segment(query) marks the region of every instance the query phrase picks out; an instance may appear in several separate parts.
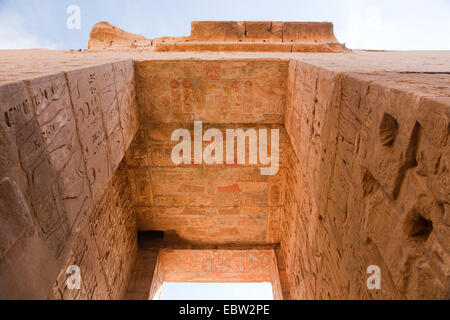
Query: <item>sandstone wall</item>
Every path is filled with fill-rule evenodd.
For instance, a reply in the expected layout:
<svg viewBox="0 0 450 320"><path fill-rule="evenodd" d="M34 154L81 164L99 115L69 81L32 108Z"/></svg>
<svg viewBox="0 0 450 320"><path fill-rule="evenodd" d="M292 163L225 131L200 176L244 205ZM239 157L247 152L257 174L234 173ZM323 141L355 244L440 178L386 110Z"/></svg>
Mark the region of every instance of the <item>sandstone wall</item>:
<svg viewBox="0 0 450 320"><path fill-rule="evenodd" d="M271 282L273 286L273 291L275 299L282 299L282 295L281 290L276 263L274 250L184 250L160 249L154 276L155 280L152 286L151 297L157 299L160 288L164 282L205 283L226 283L230 282L237 283L244 283Z"/></svg>
<svg viewBox="0 0 450 320"><path fill-rule="evenodd" d="M161 60L135 61L136 71L131 60L54 74L26 81L10 82L0 88L0 298L48 298L61 299L115 299L127 297L157 296L164 277L156 276L150 289L153 268L159 276L156 250L139 250L127 291L127 280L137 252L136 231L159 230L177 234L182 243L223 244L230 243L252 245L282 243L276 254L278 278L271 281L284 298L303 299L450 298L449 259L449 120L448 75L431 73L382 71L387 54L376 57L371 55L296 56L289 62L275 59L203 60ZM169 138L174 129L185 128L192 132L193 120L204 120L204 128L255 128L280 129L280 171L276 176L262 177L258 166L193 165L175 166L169 156L174 145ZM80 265L83 279L82 291L68 291L64 284L66 267L73 264ZM370 264L381 267L382 290L366 290L367 268ZM390 69L399 61L401 54L391 61ZM67 65L71 58L65 57L59 65Z"/></svg>
<svg viewBox="0 0 450 320"><path fill-rule="evenodd" d="M159 288L163 283L158 283L158 276L154 277L157 265L159 249L151 249L143 250L139 248L127 287L127 292L124 299L131 300L149 300L153 298L154 293L151 292L152 286Z"/></svg>
<svg viewBox="0 0 450 320"><path fill-rule="evenodd" d="M216 243L252 243L257 242L278 243L279 216L282 204L281 176L283 171L283 149L287 141L283 126L287 70L287 62L269 61L145 61L136 63L138 97L142 124L127 154L127 161L132 179L133 199L140 231L156 230L176 232L180 238L193 242ZM172 132L177 129L188 129L194 138L193 125L194 120L204 120L203 133L210 128L217 128L225 135L225 129L250 128L280 129L280 171L275 176L261 176L259 165L175 165L171 158L172 150L179 142L171 142ZM210 143L204 142L204 148Z"/></svg>
<svg viewBox="0 0 450 320"><path fill-rule="evenodd" d="M106 51L187 52L230 52L234 51L247 52L318 52L329 53L348 52L346 46L338 42L334 34L333 24L329 22L292 22L270 21L194 21L191 25L191 35L186 37L164 37L156 39L148 39L140 35L129 33L107 22L102 22L95 24L91 32L88 46L89 50Z"/></svg>
<svg viewBox="0 0 450 320"><path fill-rule="evenodd" d="M329 22L291 22L269 21L195 21L191 23L191 35L190 40L195 41L236 42L242 41L247 42L307 42L312 43L316 42L333 43L338 42L334 34L333 24Z"/></svg>
<svg viewBox="0 0 450 320"><path fill-rule="evenodd" d="M0 197L1 240L0 245L0 284L2 298L46 298L63 262L77 237L84 227L105 190L132 139L137 128L136 104L133 62L129 60L120 62L45 76L31 80L12 83L0 87L0 186L2 190Z"/></svg>
<svg viewBox="0 0 450 320"><path fill-rule="evenodd" d="M145 125L163 123L192 123L196 120L200 120L206 123L238 124L275 123L282 124L284 119L285 105L286 79L288 71L288 65L286 61L274 60L232 60L150 61L136 61L136 73L137 89L141 121Z"/></svg>
<svg viewBox="0 0 450 320"><path fill-rule="evenodd" d="M286 130L293 144L288 149L288 168L284 183L286 194L280 233L291 297L296 299L395 298L449 298L449 225L448 220L449 186L448 182L449 132L449 101L440 97L426 96L389 86L376 76L368 80L366 75L337 73L297 61L291 61L286 116ZM382 290L369 291L366 286L366 268L371 265L377 265L381 268Z"/></svg>
<svg viewBox="0 0 450 320"><path fill-rule="evenodd" d="M77 237L70 253L53 287L53 298L66 300L121 299L125 297L130 275L137 253L137 231L135 218L131 203L131 196L126 165L122 161L103 194L95 209L90 216L87 224ZM70 274L66 273L67 268L72 265L76 265L80 268L82 280L81 285L81 290L71 290L66 287L66 280Z"/></svg>
<svg viewBox="0 0 450 320"><path fill-rule="evenodd" d="M260 282L265 281L269 283L272 279L273 250L183 250L161 249L159 255L159 270L163 275L164 281L171 282L216 282L220 283L233 282Z"/></svg>

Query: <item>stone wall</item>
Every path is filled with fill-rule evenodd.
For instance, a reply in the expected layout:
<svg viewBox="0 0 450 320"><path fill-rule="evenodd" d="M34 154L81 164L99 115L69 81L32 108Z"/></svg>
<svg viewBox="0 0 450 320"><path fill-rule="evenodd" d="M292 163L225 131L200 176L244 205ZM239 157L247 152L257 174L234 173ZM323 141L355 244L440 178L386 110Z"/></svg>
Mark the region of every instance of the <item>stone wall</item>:
<svg viewBox="0 0 450 320"><path fill-rule="evenodd" d="M164 279L156 260L157 250L137 250L136 231L161 230L186 246L228 244L244 245L281 244L271 256L278 264L269 271L280 276L270 280L284 298L307 299L450 298L449 195L449 120L448 75L379 71L367 71L344 60L360 59L361 55L298 57L290 61L273 59L183 60L140 60L135 62L137 79L131 60L106 64L5 84L0 89L0 298L107 299L155 297ZM191 130L195 120L204 120L204 129L261 128L280 130L280 171L276 176L263 177L256 165L174 165L169 157L174 144L170 140L171 131L182 127ZM65 286L67 267L74 264L82 268L82 291L69 291ZM381 290L367 290L367 270L371 264L381 268ZM157 276L150 285L155 267Z"/></svg>
<svg viewBox="0 0 450 320"><path fill-rule="evenodd" d="M153 283L150 296L157 300L161 285L165 282L202 283L248 283L271 282L273 286L273 291L275 299L282 299L282 296L276 263L275 254L273 250L186 250L160 249L154 276L154 283Z"/></svg>
<svg viewBox="0 0 450 320"><path fill-rule="evenodd" d="M278 243L279 217L283 199L281 184L284 148L287 141L283 126L287 72L288 62L278 61L145 61L136 63L138 98L141 115L141 126L127 154L127 161L132 179L133 200L140 231L153 230L174 231L184 240L207 243ZM179 142L171 142L171 133L177 129L188 129L194 139L193 125L195 120L204 120L203 133L210 128L219 129L224 135L223 145L225 150L225 129L280 129L280 171L274 176L262 176L258 165L234 165L175 165L171 158L172 150ZM203 142L203 147L207 146L209 142Z"/></svg>
<svg viewBox="0 0 450 320"><path fill-rule="evenodd" d="M448 272L449 256L448 190L449 126L448 100L423 96L413 92L385 86L383 82L375 77L369 80L363 75L337 73L297 61L291 61L286 116L286 130L293 144L288 148L288 167L285 182L286 198L280 233L291 296L295 299L317 299L433 298L446 299L450 297ZM367 267L376 264L381 268L381 290L367 290Z"/></svg>
<svg viewBox="0 0 450 320"><path fill-rule="evenodd" d="M91 300L96 299L120 299L124 298L137 252L137 233L136 222L131 203L131 196L126 165L122 161L92 214L87 224L76 239L72 249L53 287L53 298L66 300L73 299ZM66 281L70 274L66 272L71 265L75 265L80 268L82 280L81 285L81 290L71 290L67 288Z"/></svg>
<svg viewBox="0 0 450 320"><path fill-rule="evenodd" d="M95 24L91 32L88 47L90 51L108 51L185 52L207 51L214 52L289 52L318 52L329 53L348 52L346 46L338 42L334 34L333 24L329 22L292 22L270 21L194 21L191 25L191 35L183 37L165 37L154 39L148 39L141 35L129 33L107 22L102 22Z"/></svg>
<svg viewBox="0 0 450 320"><path fill-rule="evenodd" d="M45 76L27 81L11 83L0 87L0 186L2 190L0 197L1 240L0 245L0 276L1 298L44 298L48 296L52 285L65 259L104 193L137 129L137 111L135 91L133 62L129 60Z"/></svg>
<svg viewBox="0 0 450 320"><path fill-rule="evenodd" d="M157 277L154 277L157 264L159 249L153 249L143 250L139 248L131 274L126 293L125 299L130 300L151 300L155 294L151 292L152 285L158 288L163 284L158 282Z"/></svg>
<svg viewBox="0 0 450 320"><path fill-rule="evenodd" d="M260 123L271 124L282 124L284 119L286 84L288 69L288 61L275 59L255 60L241 60L232 60L150 61L135 61L136 71L137 91L141 121L147 128L150 124L187 123L191 124L196 120L200 120L206 123L236 124L256 124Z"/></svg>

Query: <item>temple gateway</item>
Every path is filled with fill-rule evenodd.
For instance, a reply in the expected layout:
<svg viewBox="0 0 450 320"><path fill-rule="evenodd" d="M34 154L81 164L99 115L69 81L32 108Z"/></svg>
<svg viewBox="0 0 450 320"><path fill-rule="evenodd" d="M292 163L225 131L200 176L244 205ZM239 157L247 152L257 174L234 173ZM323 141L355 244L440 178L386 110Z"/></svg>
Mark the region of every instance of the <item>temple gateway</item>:
<svg viewBox="0 0 450 320"><path fill-rule="evenodd" d="M190 37L150 39L124 31L104 21L92 29L88 51L32 50L0 50L0 268L0 299L159 299L164 282L237 283L271 282L275 299L450 299L450 56L448 52L402 52L351 50L336 40L331 22L225 22L205 21L193 23ZM175 130L184 129L194 141L195 121L207 129L278 132L279 165L274 175L262 175L260 156L253 153L246 135L241 152L233 147L233 163L195 162L193 147L191 162L172 162L172 151L180 141L170 139ZM269 134L266 140L267 157L275 149ZM248 158L257 155L257 165Z"/></svg>

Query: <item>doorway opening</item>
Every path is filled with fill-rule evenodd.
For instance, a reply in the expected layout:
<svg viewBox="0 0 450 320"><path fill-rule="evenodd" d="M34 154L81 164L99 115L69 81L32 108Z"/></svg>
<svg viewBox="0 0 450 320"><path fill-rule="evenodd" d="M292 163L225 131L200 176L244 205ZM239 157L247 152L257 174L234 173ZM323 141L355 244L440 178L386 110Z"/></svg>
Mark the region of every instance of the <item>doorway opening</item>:
<svg viewBox="0 0 450 320"><path fill-rule="evenodd" d="M165 282L162 287L160 300L274 300L272 284L268 282L258 283L194 283L172 282Z"/></svg>

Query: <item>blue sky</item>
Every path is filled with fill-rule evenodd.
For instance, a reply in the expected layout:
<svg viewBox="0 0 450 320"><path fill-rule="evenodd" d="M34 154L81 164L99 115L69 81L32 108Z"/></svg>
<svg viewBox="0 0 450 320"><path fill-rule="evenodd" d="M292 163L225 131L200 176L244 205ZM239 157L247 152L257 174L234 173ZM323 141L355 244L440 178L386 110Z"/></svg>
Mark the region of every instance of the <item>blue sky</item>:
<svg viewBox="0 0 450 320"><path fill-rule="evenodd" d="M165 36L179 36L188 35L190 31L190 20L259 20L294 21L332 21L335 25L335 32L339 40L351 48L403 50L450 50L450 0L275 0L146 0L125 1L121 0L0 0L0 49L17 48L36 48L75 49L86 48L91 28L97 22L106 20L128 31L145 35L150 38ZM68 15L66 11L69 5L78 5L81 10L81 30L69 30L66 26Z"/></svg>
<svg viewBox="0 0 450 320"><path fill-rule="evenodd" d="M162 290L161 300L273 300L272 285L269 283L164 283Z"/></svg>

